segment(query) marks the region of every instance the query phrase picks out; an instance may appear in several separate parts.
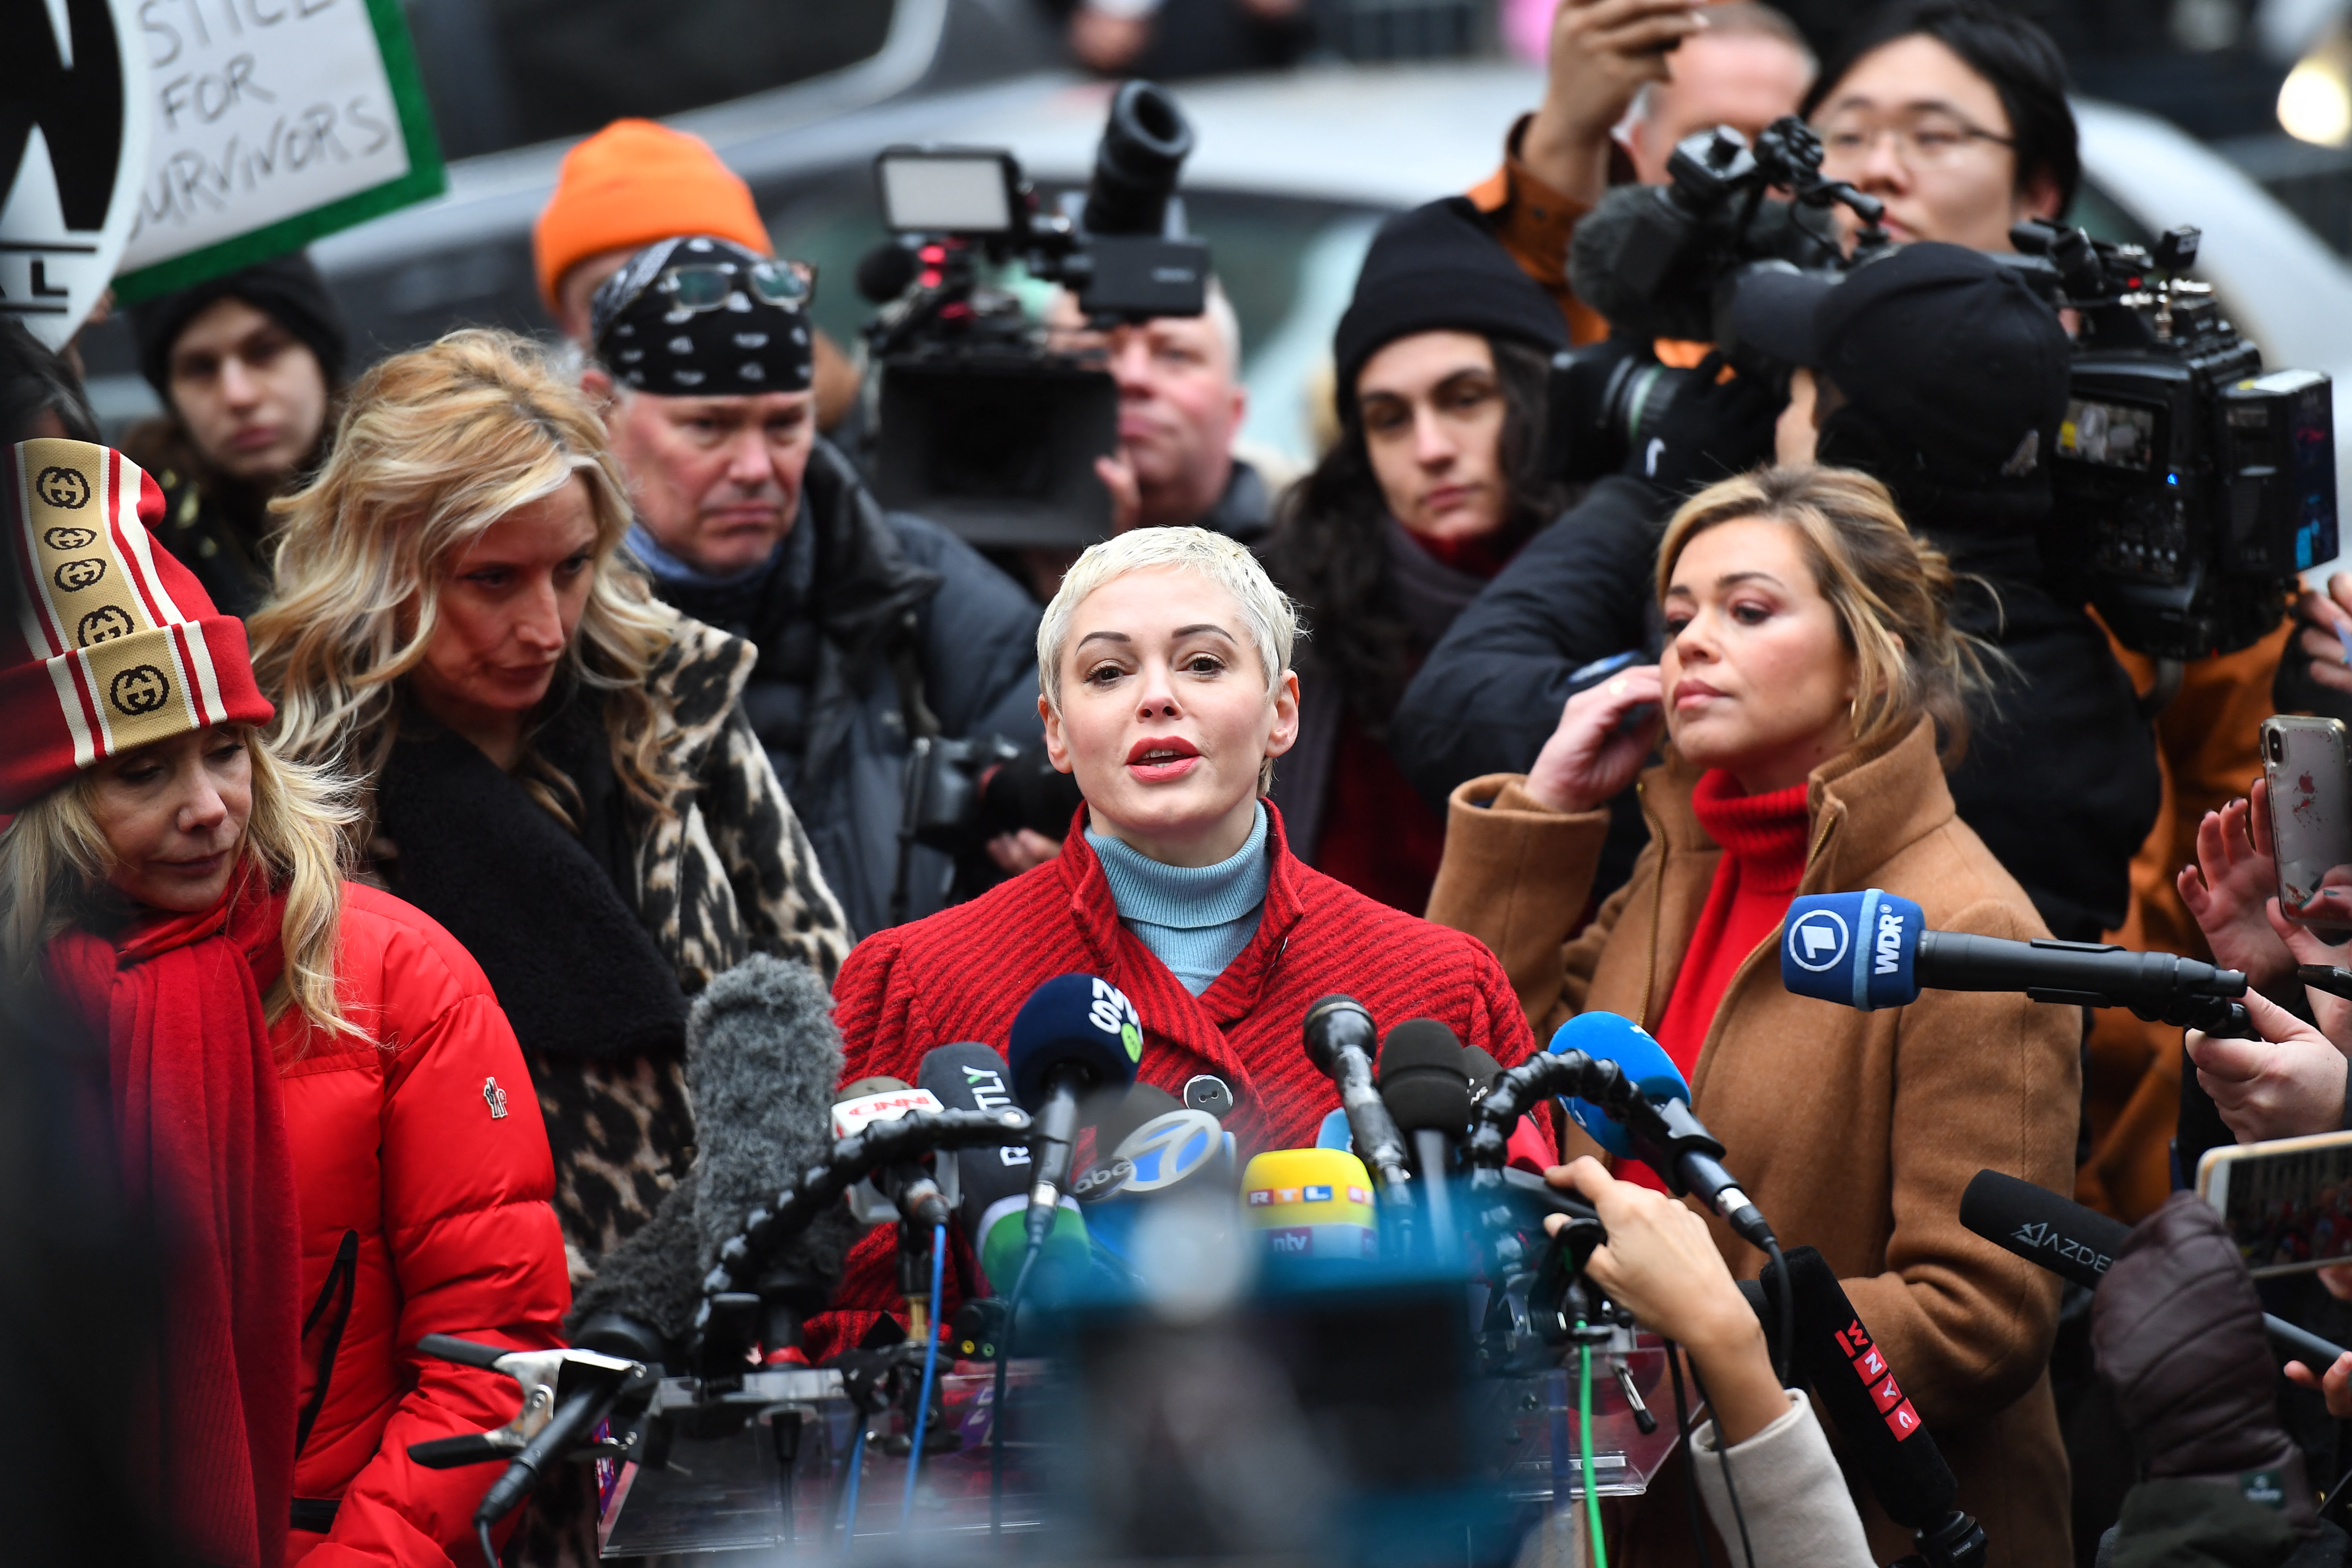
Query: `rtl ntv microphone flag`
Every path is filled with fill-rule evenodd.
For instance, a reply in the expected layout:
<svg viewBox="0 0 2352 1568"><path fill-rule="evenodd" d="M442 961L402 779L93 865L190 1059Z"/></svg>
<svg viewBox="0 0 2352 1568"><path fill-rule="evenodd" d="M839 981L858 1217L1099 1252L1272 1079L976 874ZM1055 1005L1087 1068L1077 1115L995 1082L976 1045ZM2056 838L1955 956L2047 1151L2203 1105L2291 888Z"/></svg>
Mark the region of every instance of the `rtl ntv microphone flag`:
<svg viewBox="0 0 2352 1568"><path fill-rule="evenodd" d="M1920 994L1914 968L1924 921L1919 904L1877 889L1853 893L1801 896L1793 900L1783 928L1780 975L1788 992L1866 1011L1908 1004Z"/></svg>

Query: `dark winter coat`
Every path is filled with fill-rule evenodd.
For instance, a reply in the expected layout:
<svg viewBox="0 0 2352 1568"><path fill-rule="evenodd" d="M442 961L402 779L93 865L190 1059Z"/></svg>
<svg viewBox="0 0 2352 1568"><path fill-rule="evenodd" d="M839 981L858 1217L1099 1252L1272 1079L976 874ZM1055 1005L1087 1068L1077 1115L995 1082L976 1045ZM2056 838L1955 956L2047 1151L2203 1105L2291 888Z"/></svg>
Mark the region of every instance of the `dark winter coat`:
<svg viewBox="0 0 2352 1568"><path fill-rule="evenodd" d="M742 697L750 722L810 837L827 881L860 937L887 925L898 867L903 777L911 738L929 725L950 738L1000 734L1024 745L1041 739L1034 646L1040 611L1017 584L944 529L909 514L884 511L838 450L820 438L808 461L801 510L772 571L748 584L715 587L651 574L655 593L688 614L756 644L759 657ZM910 919L941 908L954 867L947 855L915 847L909 864Z"/></svg>
<svg viewBox="0 0 2352 1568"><path fill-rule="evenodd" d="M1997 678L1990 710L1980 709L1968 755L1948 783L1961 816L2024 889L2058 936L2084 941L2121 925L2129 895L2129 863L2154 823L2159 791L2153 732L2095 621L2045 592L2030 534L1971 532L1965 519L1911 515L1913 526L1944 550L1965 578L1954 620L2002 651L2016 669ZM1409 687L1391 724L1391 747L1413 784L1435 805L1470 777L1526 771L1555 728L1580 668L1629 649L1654 659L1659 650L1653 580L1657 542L1675 499L1636 479L1605 479L1562 521L1530 542L1451 629ZM1605 864L1598 884L1603 894L1615 881Z"/></svg>

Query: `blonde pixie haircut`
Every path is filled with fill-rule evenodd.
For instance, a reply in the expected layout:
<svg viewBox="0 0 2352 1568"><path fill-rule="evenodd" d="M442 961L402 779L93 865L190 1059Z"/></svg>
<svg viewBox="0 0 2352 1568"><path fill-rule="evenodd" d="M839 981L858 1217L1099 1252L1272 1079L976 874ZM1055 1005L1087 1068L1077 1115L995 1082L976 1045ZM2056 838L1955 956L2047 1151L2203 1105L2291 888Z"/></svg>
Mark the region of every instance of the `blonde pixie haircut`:
<svg viewBox="0 0 2352 1568"><path fill-rule="evenodd" d="M1067 573L1041 618L1036 643L1040 684L1046 704L1058 716L1061 711L1061 664L1077 607L1090 594L1126 575L1148 570L1181 569L1194 571L1225 590L1235 600L1261 666L1267 700L1273 700L1289 669L1295 643L1304 633L1295 604L1273 583L1249 549L1224 535L1200 527L1142 527L1089 546ZM1271 788L1273 759L1267 759L1260 771L1260 793Z"/></svg>
<svg viewBox="0 0 2352 1568"><path fill-rule="evenodd" d="M236 725L251 766L251 810L238 850L239 868L254 868L286 898L280 930L284 965L264 999L266 1021L274 1026L290 1005L328 1033L359 1033L342 1016L336 992L335 963L342 900L346 832L355 817L347 788L331 773L283 760L253 726ZM89 770L29 805L0 836L0 951L7 973L21 983L33 983L46 944L72 924L108 914L113 856L90 806L98 774Z"/></svg>
<svg viewBox="0 0 2352 1568"><path fill-rule="evenodd" d="M287 754L306 761L336 761L372 784L396 739L398 681L422 661L436 629L438 595L447 567L500 518L583 479L595 522L591 591L547 705L551 711L578 687L600 691L614 764L624 789L657 814L669 812L677 784L662 752L646 678L669 643L669 617L651 602L642 577L615 559L632 515L597 413L531 341L500 331L474 328L380 363L351 387L330 459L305 489L271 504L281 519L273 598L247 622L257 678L279 708L274 733ZM571 826L578 789L532 749L518 773L542 807Z"/></svg>
<svg viewBox="0 0 2352 1568"><path fill-rule="evenodd" d="M1969 734L1969 705L1988 692L1988 665L2007 664L2000 654L1953 626L1949 615L1958 580L1943 552L1911 533L1885 484L1863 472L1835 468L1804 466L1760 469L1711 485L1685 502L1668 523L1659 551L1654 588L1663 605L1680 554L1697 535L1723 523L1755 519L1789 526L1838 621L1843 641L1856 659L1857 692L1853 716L1856 748L1874 752L1906 735L1923 711L1938 726L1940 760L1948 771L1962 759Z"/></svg>

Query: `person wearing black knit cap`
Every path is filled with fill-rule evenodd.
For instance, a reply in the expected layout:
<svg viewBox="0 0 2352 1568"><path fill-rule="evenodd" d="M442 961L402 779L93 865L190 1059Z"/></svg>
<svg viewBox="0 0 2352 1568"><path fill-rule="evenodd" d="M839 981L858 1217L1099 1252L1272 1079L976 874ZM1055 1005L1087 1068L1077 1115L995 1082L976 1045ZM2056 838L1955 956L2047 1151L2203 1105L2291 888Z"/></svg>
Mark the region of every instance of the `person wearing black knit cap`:
<svg viewBox="0 0 2352 1568"><path fill-rule="evenodd" d="M142 371L167 411L125 433L121 448L159 481L167 503L157 538L197 576L224 612L243 616L268 594L268 501L316 469L331 437L332 404L341 388L347 334L341 314L309 258L295 252L132 306L129 312Z"/></svg>
<svg viewBox="0 0 2352 1568"><path fill-rule="evenodd" d="M1315 637L1301 654L1300 740L1277 771L1273 795L1283 810L1294 851L1308 864L1381 901L1420 913L1444 850L1444 821L1413 793L1385 746L1388 720L1411 674L1457 615L1522 543L1558 517L1565 498L1540 473L1548 356L1568 345L1559 309L1515 264L1466 198L1433 202L1391 219L1375 237L1333 342L1340 439L1290 495L1264 552L1273 577L1304 606Z"/></svg>

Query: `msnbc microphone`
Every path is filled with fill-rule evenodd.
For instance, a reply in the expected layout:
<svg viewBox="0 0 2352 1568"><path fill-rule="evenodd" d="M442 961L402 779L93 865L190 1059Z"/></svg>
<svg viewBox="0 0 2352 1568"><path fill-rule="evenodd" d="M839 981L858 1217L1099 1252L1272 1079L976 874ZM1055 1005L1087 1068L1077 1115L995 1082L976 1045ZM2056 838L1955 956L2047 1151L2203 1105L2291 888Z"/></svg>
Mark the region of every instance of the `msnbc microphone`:
<svg viewBox="0 0 2352 1568"><path fill-rule="evenodd" d="M568 1324L574 1345L684 1371L679 1351L693 1331L704 1277L745 1217L832 1154L832 1106L843 1060L829 991L814 971L799 962L755 954L717 977L694 1003L688 1027L687 1079L696 1116L698 1158L642 1226L600 1259L594 1276L579 1287ZM751 1286L760 1295L761 1338L772 1355L798 1346L798 1323L823 1308L859 1230L845 1210L838 1207L814 1222Z"/></svg>
<svg viewBox="0 0 2352 1568"><path fill-rule="evenodd" d="M1131 1002L1110 983L1092 975L1072 973L1044 983L1025 1001L1013 1021L1006 1056L1014 1099L1036 1117L1035 1153L1025 1220L1028 1246L1042 1248L1068 1184L1082 1096L1093 1090L1131 1084L1143 1048L1139 1018Z"/></svg>
<svg viewBox="0 0 2352 1568"><path fill-rule="evenodd" d="M1784 1268L1794 1323L1780 1326L1793 1340L1797 1371L1819 1396L1853 1459L1888 1517L1914 1533L1927 1561L1939 1567L1983 1561L1984 1535L1973 1519L1957 1509L1957 1479L1832 1270L1814 1247L1800 1247L1787 1252ZM1751 1300L1769 1324L1772 1313Z"/></svg>
<svg viewBox="0 0 2352 1568"><path fill-rule="evenodd" d="M1959 1217L1965 1228L2019 1257L2095 1291L2131 1230L2126 1224L2005 1173L1985 1168L1972 1178L1962 1196ZM2273 1340L2323 1372L2346 1352L2343 1348L2273 1314L2263 1314L2263 1327Z"/></svg>
<svg viewBox="0 0 2352 1568"><path fill-rule="evenodd" d="M1648 1165L1676 1193L1691 1193L1745 1240L1769 1255L1779 1251L1776 1237L1758 1207L1721 1162L1722 1148L1689 1110L1690 1091L1678 1068L1649 1034L1627 1018L1607 1012L1587 1012L1568 1019L1554 1035L1547 1055L1580 1052L1598 1062L1612 1062L1663 1117L1664 1140L1618 1123L1588 1100L1566 1100L1570 1115L1614 1153L1617 1146L1595 1129L1609 1129L1626 1152Z"/></svg>
<svg viewBox="0 0 2352 1568"><path fill-rule="evenodd" d="M1443 1022L1425 1018L1408 1021L1390 1030L1378 1058L1378 1089L1393 1121L1409 1141L1427 1200L1429 1252L1433 1260L1444 1260L1447 1237L1458 1237L1449 1185L1457 1146L1467 1133L1473 1109L1470 1079L1464 1067L1462 1043Z"/></svg>
<svg viewBox="0 0 2352 1568"><path fill-rule="evenodd" d="M1355 1151L1377 1176L1383 1201L1402 1211L1411 1208L1410 1163L1404 1142L1375 1084L1371 1058L1377 1048L1377 1033L1370 1013L1351 997L1334 994L1321 998L1309 1008L1304 1025L1305 1048L1314 1065L1339 1086Z"/></svg>
<svg viewBox="0 0 2352 1568"><path fill-rule="evenodd" d="M2097 1007L2124 1007L2147 1021L2248 1037L2252 1027L2242 1005L2234 1002L2247 988L2243 973L2168 953L2134 952L2115 945L2041 939L2023 941L1926 930L1918 903L1873 888L1860 892L1801 896L1793 900L1782 930L1781 978L1788 992L1865 1011L1909 1004L1924 990L2021 993L2035 1002Z"/></svg>

